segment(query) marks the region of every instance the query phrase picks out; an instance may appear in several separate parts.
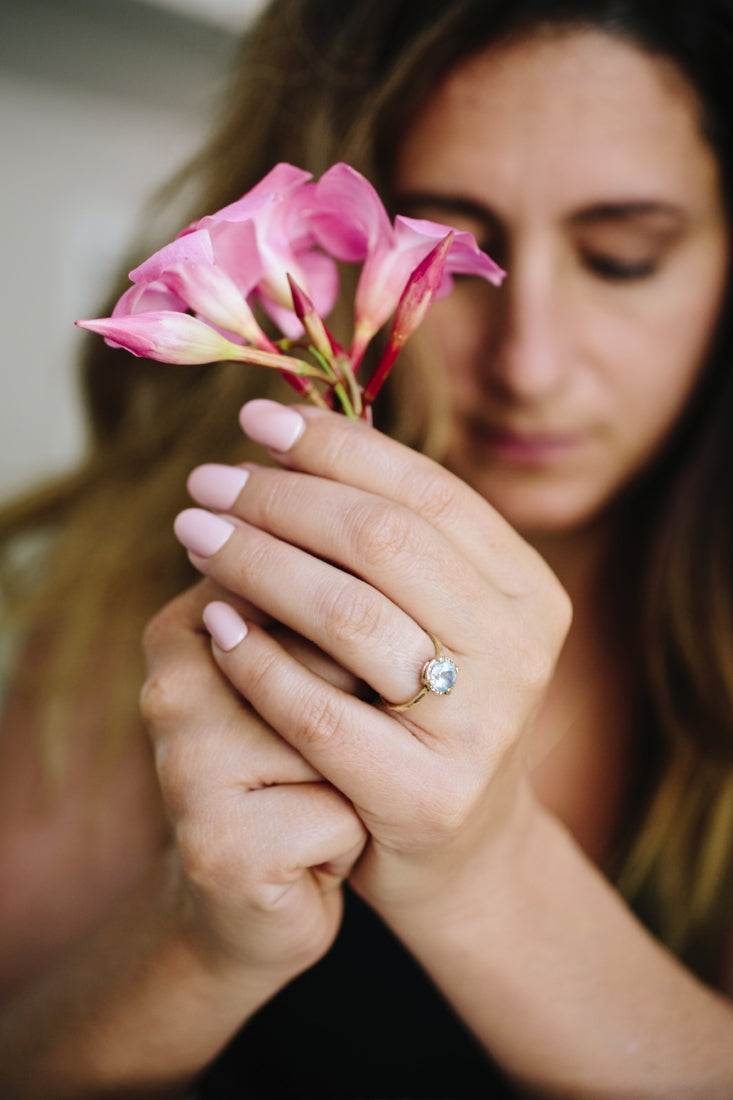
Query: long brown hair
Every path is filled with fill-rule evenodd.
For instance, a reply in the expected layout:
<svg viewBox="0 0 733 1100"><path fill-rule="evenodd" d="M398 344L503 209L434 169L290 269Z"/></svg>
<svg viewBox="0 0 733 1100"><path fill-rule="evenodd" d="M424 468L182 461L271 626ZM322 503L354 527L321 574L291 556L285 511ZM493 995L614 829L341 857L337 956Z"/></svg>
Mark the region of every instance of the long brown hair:
<svg viewBox="0 0 733 1100"><path fill-rule="evenodd" d="M598 27L675 61L698 90L706 136L719 156L729 210L733 169L733 77L730 71L733 12L720 0L469 0L274 0L247 36L220 124L198 157L162 196L163 205L196 194L180 224L235 200L281 159L319 173L343 158L370 177L389 202L390 169L396 144L438 79L460 60L488 44L546 28ZM643 671L647 760L631 832L616 871L620 885L656 933L703 970L710 965L733 890L733 535L730 426L733 421L733 372L728 368L732 336L722 322L696 404L664 457L629 497L625 546L634 560L623 581L630 592L626 629ZM7 544L32 544L31 533L51 531L50 554L9 557L5 578L9 602L40 622L52 655L34 689L44 693L43 752L49 761L62 760L65 741L74 732L70 714L99 645L101 619L113 622L113 654L107 645L97 676L110 702L104 744L113 748L135 721L140 671L137 639L146 617L194 577L170 533L172 517L186 502L184 483L188 471L200 461L241 461L249 455L235 416L243 400L266 393L288 399L280 380L235 364L201 368L169 367L131 359L90 337L81 372L92 437L88 457L77 472L6 508L0 517L0 533ZM444 436L439 383L424 387L417 376L432 367L415 340L378 410L378 425L399 439L439 457Z"/></svg>

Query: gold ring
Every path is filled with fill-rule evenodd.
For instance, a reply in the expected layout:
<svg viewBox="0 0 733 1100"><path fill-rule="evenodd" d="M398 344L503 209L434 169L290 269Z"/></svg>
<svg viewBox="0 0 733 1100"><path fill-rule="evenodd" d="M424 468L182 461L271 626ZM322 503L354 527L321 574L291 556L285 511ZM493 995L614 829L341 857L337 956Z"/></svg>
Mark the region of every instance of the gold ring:
<svg viewBox="0 0 733 1100"><path fill-rule="evenodd" d="M389 709L400 712L411 708L429 693L440 695L449 695L455 685L459 668L445 653L439 640L431 633L427 631L435 650L435 656L426 661L421 670L420 678L422 686L416 695L404 703L393 704L383 700Z"/></svg>

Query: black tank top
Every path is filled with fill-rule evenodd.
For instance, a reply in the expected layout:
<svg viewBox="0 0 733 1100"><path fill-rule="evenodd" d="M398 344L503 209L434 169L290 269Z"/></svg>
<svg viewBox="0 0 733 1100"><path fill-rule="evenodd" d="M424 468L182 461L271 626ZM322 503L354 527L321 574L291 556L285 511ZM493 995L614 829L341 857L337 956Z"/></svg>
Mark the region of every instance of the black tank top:
<svg viewBox="0 0 733 1100"><path fill-rule="evenodd" d="M375 915L350 891L346 890L344 922L332 949L315 967L293 981L251 1019L200 1081L196 1095L203 1100L269 1100L276 1097L297 1100L503 1100L517 1096L421 969Z"/></svg>

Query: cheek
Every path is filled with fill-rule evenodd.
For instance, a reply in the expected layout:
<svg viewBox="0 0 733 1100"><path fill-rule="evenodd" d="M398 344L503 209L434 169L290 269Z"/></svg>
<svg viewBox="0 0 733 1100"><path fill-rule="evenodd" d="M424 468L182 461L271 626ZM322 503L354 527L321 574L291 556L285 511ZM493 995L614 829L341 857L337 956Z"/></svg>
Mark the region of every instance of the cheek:
<svg viewBox="0 0 733 1100"><path fill-rule="evenodd" d="M626 379L630 402L649 403L648 415L656 412L659 418L674 419L683 409L694 389L708 355L722 298L722 283L696 283L692 274L685 292L670 297L656 308L652 306L640 313L619 346L625 345L625 353L616 360Z"/></svg>
<svg viewBox="0 0 733 1100"><path fill-rule="evenodd" d="M477 367L483 363L487 354L487 331L490 311L473 300L474 296L468 289L459 283L450 295L434 304L420 329L421 337L430 351L431 355L445 371L452 391L467 389L475 379Z"/></svg>
<svg viewBox="0 0 733 1100"><path fill-rule="evenodd" d="M683 415L703 369L717 316L717 295L711 288L711 293L688 295L671 309L644 309L633 319L627 317L612 326L606 316L606 328L599 322L595 334L606 337L604 377L596 397L601 403L601 415L610 434L609 441L628 477L650 461ZM604 354L596 343L599 357Z"/></svg>

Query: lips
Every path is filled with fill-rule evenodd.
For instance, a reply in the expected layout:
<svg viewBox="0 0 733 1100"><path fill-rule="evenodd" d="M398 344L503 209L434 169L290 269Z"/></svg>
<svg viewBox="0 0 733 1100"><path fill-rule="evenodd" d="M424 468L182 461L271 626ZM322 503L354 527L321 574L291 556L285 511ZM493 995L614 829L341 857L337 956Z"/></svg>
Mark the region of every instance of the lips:
<svg viewBox="0 0 733 1100"><path fill-rule="evenodd" d="M579 437L575 434L542 428L522 429L501 425L501 426L474 421L471 426L472 435L481 448L488 451L495 457L504 461L526 465L542 465L564 458L579 445Z"/></svg>

